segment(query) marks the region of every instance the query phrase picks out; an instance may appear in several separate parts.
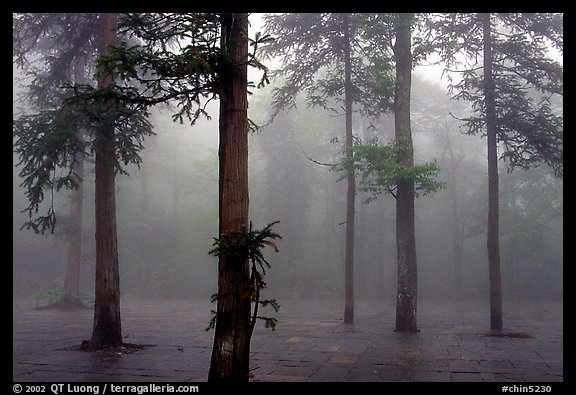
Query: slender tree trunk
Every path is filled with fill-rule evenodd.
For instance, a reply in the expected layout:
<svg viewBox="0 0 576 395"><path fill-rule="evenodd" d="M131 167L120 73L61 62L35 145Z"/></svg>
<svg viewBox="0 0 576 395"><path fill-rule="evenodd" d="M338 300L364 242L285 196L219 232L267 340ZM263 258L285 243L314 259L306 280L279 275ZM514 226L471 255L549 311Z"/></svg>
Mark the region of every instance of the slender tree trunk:
<svg viewBox="0 0 576 395"><path fill-rule="evenodd" d="M148 212L149 208L149 172L148 167L144 165L140 168L141 175L142 185L141 183L142 190L141 194L142 198L142 202L141 207L142 212ZM147 155L149 148L143 151L143 163L148 163L148 155Z"/></svg>
<svg viewBox="0 0 576 395"><path fill-rule="evenodd" d="M70 211L71 225L68 243L66 270L64 284L65 300L69 302L80 304L80 279L82 256L82 223L83 217L84 155L78 152L74 159L76 163L76 173L80 180L78 188L71 192L70 203ZM85 83L87 79L87 68L85 64L75 66L72 72L76 83ZM80 127L76 132L79 139L82 139L83 130Z"/></svg>
<svg viewBox="0 0 576 395"><path fill-rule="evenodd" d="M487 246L489 265L490 304L491 330L501 330L503 326L502 319L502 299L499 242L499 209L497 139L497 132L494 90L492 74L492 46L490 13L482 14L483 22L484 48L484 88L486 117L487 139L488 173L488 213Z"/></svg>
<svg viewBox="0 0 576 395"><path fill-rule="evenodd" d="M460 298L462 295L462 272L463 250L463 245L461 231L460 218L457 201L455 186L450 187L450 191L452 203L453 221L453 227L452 248L454 263L454 283L455 297Z"/></svg>
<svg viewBox="0 0 576 395"><path fill-rule="evenodd" d="M345 302L344 323L354 323L354 257L355 205L356 185L354 171L349 169L347 176L347 198L346 221L345 265ZM351 75L351 67L350 24L350 14L343 14L344 30L344 54L345 76L345 106L346 128L346 147L353 147L352 119L352 107L353 99ZM347 157L351 157L353 152L347 151Z"/></svg>
<svg viewBox="0 0 576 395"><path fill-rule="evenodd" d="M379 264L378 275L380 286L378 292L378 296L382 301L386 300L390 291L389 290L387 282L386 269L386 263L383 259ZM381 246L382 250L386 250L385 246L386 244L386 232L384 226L379 226L379 232L378 237L379 243L376 243ZM382 211L381 218L382 224L386 223L388 219L385 211L383 201L381 204Z"/></svg>
<svg viewBox="0 0 576 395"><path fill-rule="evenodd" d="M249 202L248 185L248 143L247 98L248 13L228 13L221 15L221 47L224 53L220 70L220 113L219 180L219 236L224 236L231 230L240 231L243 227L247 227ZM251 312L249 263L246 259L221 255L218 261L218 288L217 317L210 369L208 378L208 382L248 382L250 347L250 330Z"/></svg>
<svg viewBox="0 0 576 395"><path fill-rule="evenodd" d="M417 305L417 268L414 217L414 180L400 180L397 185L396 198L396 227L398 270L398 284L396 314L396 331L405 332L414 332L418 331L416 315ZM396 41L393 49L396 62L396 80L394 106L395 116L395 138L402 148L398 158L399 162L408 167L413 166L413 150L410 119L410 98L412 65L411 42L411 32L412 14L398 14L395 28L396 34Z"/></svg>
<svg viewBox="0 0 576 395"><path fill-rule="evenodd" d="M508 234L507 240L504 245L501 258L508 272L514 274L519 273L516 256L518 250L517 235L514 225L517 221L516 210L516 184L514 178L510 177L506 177L502 183L502 193L500 197L504 197L503 209L499 211L505 225L504 232ZM507 295L518 297L519 283L519 275L508 276L508 289L512 292Z"/></svg>
<svg viewBox="0 0 576 395"><path fill-rule="evenodd" d="M462 280L463 240L461 228L458 198L456 187L456 170L460 161L455 158L450 142L450 137L446 134L446 144L443 156L444 160L444 153L448 151L449 157L449 162L450 166L448 186L450 200L450 204L452 212L453 227L452 240L452 254L454 266L454 296L457 298L461 296L462 292L461 286Z"/></svg>
<svg viewBox="0 0 576 395"><path fill-rule="evenodd" d="M95 174L95 210L96 232L96 270L94 320L93 332L89 347L93 349L104 347L116 347L122 345L120 309L120 297L118 259L115 192L115 176L114 127L110 125L102 125L97 132ZM99 54L105 53L108 45L114 44L116 40L116 33L117 13L102 13L101 18ZM109 74L99 77L98 84L99 89L112 84L112 78Z"/></svg>
<svg viewBox="0 0 576 395"><path fill-rule="evenodd" d="M83 181L81 181L77 189L72 191L70 201L70 212L71 224L67 254L67 262L64 285L65 297L68 301L75 301L79 300L79 290L82 244L82 219L83 197ZM82 154L76 154L77 163L76 170L77 175L82 179L84 174L83 167L84 160Z"/></svg>

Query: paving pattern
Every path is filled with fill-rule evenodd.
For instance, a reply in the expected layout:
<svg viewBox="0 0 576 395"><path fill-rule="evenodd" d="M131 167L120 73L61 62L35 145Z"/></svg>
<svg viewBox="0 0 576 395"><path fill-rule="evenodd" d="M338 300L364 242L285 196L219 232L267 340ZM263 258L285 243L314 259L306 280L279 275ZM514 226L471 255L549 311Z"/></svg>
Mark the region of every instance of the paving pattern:
<svg viewBox="0 0 576 395"><path fill-rule="evenodd" d="M508 332L527 333L532 337L486 337L489 318L488 306L479 303L419 302L418 321L421 332L414 334L394 333L395 305L389 302L357 302L355 324L347 325L342 322L343 304L323 301L294 301L282 301L280 312L270 314L279 320L275 332L258 326L252 340L251 367L254 381L313 382L391 381L448 382L464 381L483 382L563 382L563 308L561 303L509 303L504 305L504 324ZM213 305L203 301L143 301L128 299L122 302L122 327L126 343L154 345L134 353L114 354L101 352L91 353L69 349L91 336L93 310L72 311L36 310L33 301L24 300L14 301L13 324L13 382L68 382L203 382L207 377L214 331L205 331Z"/></svg>

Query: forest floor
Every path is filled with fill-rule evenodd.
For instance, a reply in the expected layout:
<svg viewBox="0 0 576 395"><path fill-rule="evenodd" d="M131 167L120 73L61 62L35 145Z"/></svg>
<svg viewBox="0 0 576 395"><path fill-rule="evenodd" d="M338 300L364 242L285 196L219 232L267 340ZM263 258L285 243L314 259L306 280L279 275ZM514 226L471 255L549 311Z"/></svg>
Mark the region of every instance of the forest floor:
<svg viewBox="0 0 576 395"><path fill-rule="evenodd" d="M268 314L278 319L277 329L273 331L258 325L252 339L251 367L254 381L410 381L433 382L467 381L482 382L563 382L563 303L504 303L504 327L513 336L486 336L489 323L488 306L479 303L419 301L418 322L421 331L416 334L394 333L395 307L391 302L356 302L355 324L349 325L342 323L343 302L280 300L281 310ZM205 331L211 318L210 309L216 307L205 301L144 301L125 298L122 302L122 328L126 343L152 346L133 352L120 353L79 351L73 349L91 336L93 313L91 309L68 311L35 309L34 300L14 300L13 306L13 382L199 382L207 379L214 331Z"/></svg>

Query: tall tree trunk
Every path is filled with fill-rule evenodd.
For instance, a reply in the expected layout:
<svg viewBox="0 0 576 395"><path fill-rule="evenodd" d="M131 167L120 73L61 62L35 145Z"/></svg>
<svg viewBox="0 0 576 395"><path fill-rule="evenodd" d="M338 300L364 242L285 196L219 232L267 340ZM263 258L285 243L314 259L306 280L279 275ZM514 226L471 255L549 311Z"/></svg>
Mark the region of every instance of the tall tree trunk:
<svg viewBox="0 0 576 395"><path fill-rule="evenodd" d="M417 307L417 268L414 217L414 180L400 180L397 185L396 198L396 227L398 270L398 282L396 316L396 331L403 332L414 332L418 331L416 315ZM395 26L396 40L393 48L396 64L396 80L394 104L395 120L395 137L401 148L398 159L404 166L413 167L413 150L410 119L410 98L412 65L411 42L411 34L412 14L398 14Z"/></svg>
<svg viewBox="0 0 576 395"><path fill-rule="evenodd" d="M448 186L453 225L452 240L452 256L454 267L454 297L458 298L462 296L462 291L461 287L462 283L462 271L463 249L463 237L462 233L457 191L456 186L456 171L462 158L457 160L454 155L451 145L449 136L447 132L446 137L446 145L444 149L442 158L444 163L448 163L445 159L445 153L448 152L449 156L449 164L450 170L448 174L449 179ZM449 130L447 126L446 130Z"/></svg>
<svg viewBox="0 0 576 395"><path fill-rule="evenodd" d="M219 236L222 237L232 230L238 231L247 226L249 201L248 186L248 138L247 103L248 13L227 13L221 15L221 48L224 54L221 60L219 80L220 88L219 198ZM220 255L218 265L218 287L217 316L211 361L208 382L247 382L249 373L251 304L249 261L243 258Z"/></svg>
<svg viewBox="0 0 576 395"><path fill-rule="evenodd" d="M140 170L142 183L141 185L142 189L141 195L142 197L141 212L149 212L149 173L148 166L143 165ZM147 154L150 147L143 151L143 163L148 163L148 159L149 155Z"/></svg>
<svg viewBox="0 0 576 395"><path fill-rule="evenodd" d="M503 325L502 320L502 299L499 242L499 209L497 139L497 132L495 102L495 94L492 73L492 46L490 13L482 14L484 50L484 88L486 119L487 138L488 182L488 213L487 246L489 265L490 307L491 330L501 330Z"/></svg>
<svg viewBox="0 0 576 395"><path fill-rule="evenodd" d="M75 301L79 300L79 291L80 273L82 249L82 219L83 197L83 181L81 181L77 189L72 191L70 201L70 212L71 224L68 244L66 270L64 283L65 299L69 301ZM82 154L77 154L75 160L77 161L76 170L77 175L82 179L84 175L83 166L84 160Z"/></svg>
<svg viewBox="0 0 576 395"><path fill-rule="evenodd" d="M349 169L347 176L346 232L345 253L345 302L344 323L353 323L354 319L354 254L355 210L355 203L356 187L354 171ZM344 55L345 77L345 107L346 129L346 147L353 147L352 119L352 109L353 97L351 75L351 59L350 14L343 14L344 34ZM347 157L351 157L353 152L347 151Z"/></svg>
<svg viewBox="0 0 576 395"><path fill-rule="evenodd" d="M462 273L463 251L463 245L461 228L459 211L457 201L455 186L451 186L450 189L452 211L453 223L452 249L454 264L454 290L456 299L462 297Z"/></svg>
<svg viewBox="0 0 576 395"><path fill-rule="evenodd" d="M101 125L97 132L95 174L95 210L96 232L96 268L94 321L93 332L89 347L94 349L104 347L116 347L122 345L120 309L120 297L116 219L115 186L115 174L114 129L113 125ZM99 54L107 52L107 46L116 43L116 33L117 13L103 13L101 16ZM98 87L102 88L112 84L112 76L103 74L98 81Z"/></svg>
<svg viewBox="0 0 576 395"><path fill-rule="evenodd" d="M514 274L519 273L518 263L516 257L516 253L519 249L518 243L517 232L514 225L517 223L516 198L517 186L514 177L506 177L502 183L502 194L499 196L504 198L503 209L499 211L505 227L504 233L508 233L507 240L504 245L501 258L508 272ZM519 275L508 276L508 290L512 291L508 295L518 296L517 290L520 289Z"/></svg>
<svg viewBox="0 0 576 395"><path fill-rule="evenodd" d="M66 270L64 283L65 299L71 302L80 303L80 278L82 255L82 228L84 179L84 155L81 153L77 153L74 159L76 162L76 173L80 180L78 188L71 192L70 203L70 210L71 226L68 244ZM75 83L87 83L87 68L85 64L74 66L73 73ZM80 127L76 132L79 139L82 139L83 130Z"/></svg>
<svg viewBox="0 0 576 395"><path fill-rule="evenodd" d="M380 286L378 290L378 296L380 300L386 300L389 294L393 291L387 287L386 263L383 259L378 266L378 271L377 276L379 280L378 282ZM382 250L386 250L385 246L386 242L386 231L384 226L379 226L378 237L379 245L381 246ZM388 217L384 208L384 205L382 201L381 206L382 210L381 217L382 225L388 221Z"/></svg>

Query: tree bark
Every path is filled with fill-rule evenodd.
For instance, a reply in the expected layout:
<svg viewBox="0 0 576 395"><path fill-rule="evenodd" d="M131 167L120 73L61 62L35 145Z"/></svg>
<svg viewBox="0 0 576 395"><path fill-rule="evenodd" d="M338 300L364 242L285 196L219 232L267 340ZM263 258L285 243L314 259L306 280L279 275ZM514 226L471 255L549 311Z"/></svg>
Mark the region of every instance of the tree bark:
<svg viewBox="0 0 576 395"><path fill-rule="evenodd" d="M121 331L119 278L116 218L115 187L115 170L114 129L113 125L103 125L98 128L96 145L95 170L95 210L96 232L96 268L94 321L93 332L89 348L94 349L105 347L117 347L123 344ZM117 14L104 12L101 16L99 53L104 54L107 50L107 46L116 43L116 32ZM98 81L98 87L102 88L112 84L112 76L103 74Z"/></svg>
<svg viewBox="0 0 576 395"><path fill-rule="evenodd" d="M462 229L456 184L456 172L461 159L456 159L453 152L450 141L450 137L448 133L449 128L447 126L446 131L446 144L442 155L443 163L449 163L450 169L448 173L448 187L452 217L453 228L452 237L452 257L454 264L454 297L459 299L462 295L462 271L463 249L463 240ZM445 152L448 152L449 160L445 159Z"/></svg>
<svg viewBox="0 0 576 395"><path fill-rule="evenodd" d="M81 181L77 189L72 191L70 201L70 212L71 224L68 244L66 269L64 285L65 299L71 301L77 301L79 298L79 290L82 244L82 219L83 197L83 181ZM76 159L77 163L76 168L77 175L82 179L84 174L83 167L84 160L82 154L77 154Z"/></svg>
<svg viewBox="0 0 576 395"><path fill-rule="evenodd" d="M355 204L356 186L354 170L349 170L347 176L346 234L345 251L345 302L344 323L354 323L354 248L355 226ZM344 55L345 77L345 101L346 147L353 147L352 119L353 89L351 78L351 61L350 14L343 14L344 36ZM352 152L348 151L346 155L351 158Z"/></svg>
<svg viewBox="0 0 576 395"><path fill-rule="evenodd" d="M223 52L219 74L220 121L219 130L220 137L219 154L219 234L221 238L231 230L239 231L247 227L249 202L248 185L248 138L247 103L248 13L227 13L221 15L221 48ZM218 265L218 286L217 317L208 382L221 382L238 383L248 382L249 374L251 304L249 261L243 258L220 255Z"/></svg>
<svg viewBox="0 0 576 395"><path fill-rule="evenodd" d="M418 332L416 315L417 311L417 268L414 217L414 180L398 180L396 195L396 226L398 273L398 282L395 331L404 332ZM411 32L412 14L397 14L397 19L395 24L396 40L393 48L396 64L396 80L394 104L395 120L395 138L400 145L399 162L408 167L413 167L413 149L410 119L410 98L412 65L411 42Z"/></svg>
<svg viewBox="0 0 576 395"><path fill-rule="evenodd" d="M84 177L84 155L81 153L77 153L74 159L76 163L76 173L80 181L77 189L71 192L70 203L70 213L71 223L67 254L67 262L64 285L65 296L65 300L71 302L80 304L80 279L82 256L82 233ZM83 64L76 66L73 70L74 79L76 83L87 83L87 67ZM76 132L79 139L82 139L83 130L80 127Z"/></svg>
<svg viewBox="0 0 576 395"><path fill-rule="evenodd" d="M484 88L486 119L487 139L488 183L488 210L487 243L489 270L490 302L490 321L492 330L501 330L503 326L502 317L502 299L499 242L499 197L498 186L499 182L498 175L497 136L496 112L495 107L495 94L492 73L492 46L490 13L482 14L483 33L484 67Z"/></svg>

